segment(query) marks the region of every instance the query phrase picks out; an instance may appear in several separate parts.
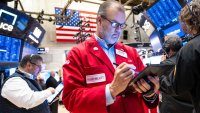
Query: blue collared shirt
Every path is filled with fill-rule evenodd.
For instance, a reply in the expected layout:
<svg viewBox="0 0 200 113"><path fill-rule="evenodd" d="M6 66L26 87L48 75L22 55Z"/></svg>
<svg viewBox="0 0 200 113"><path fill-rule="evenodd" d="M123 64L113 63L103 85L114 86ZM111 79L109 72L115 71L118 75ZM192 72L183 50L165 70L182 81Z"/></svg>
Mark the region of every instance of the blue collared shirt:
<svg viewBox="0 0 200 113"><path fill-rule="evenodd" d="M94 35L98 43L104 51L109 58L112 64L116 62L115 55L115 50L114 45L116 44L114 44L109 48L105 41L106 40L104 40L100 38L95 34ZM110 92L109 88L109 84L107 84L106 87L105 91L106 99L106 106L113 104L115 100L115 98L113 98ZM113 66L115 67L114 64Z"/></svg>
<svg viewBox="0 0 200 113"><path fill-rule="evenodd" d="M113 65L113 63L116 63L115 54L115 50L114 45L116 44L114 44L109 48L105 41L106 40L104 40L100 38L95 34L96 35L94 35L98 43L104 51L109 58Z"/></svg>

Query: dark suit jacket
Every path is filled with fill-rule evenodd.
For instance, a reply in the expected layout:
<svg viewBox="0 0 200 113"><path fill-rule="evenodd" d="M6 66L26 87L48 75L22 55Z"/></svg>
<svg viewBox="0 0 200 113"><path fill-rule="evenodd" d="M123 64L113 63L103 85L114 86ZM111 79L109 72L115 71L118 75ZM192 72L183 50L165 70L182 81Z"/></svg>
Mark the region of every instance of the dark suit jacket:
<svg viewBox="0 0 200 113"><path fill-rule="evenodd" d="M47 79L46 84L46 88L52 87L55 88L58 86L58 83L54 77L51 76Z"/></svg>
<svg viewBox="0 0 200 113"><path fill-rule="evenodd" d="M194 108L192 104L191 98L189 94L190 93L183 93L178 96L171 96L174 94L173 90L172 85L169 80L173 78L168 78L169 75L164 75L160 77L160 89L162 96L162 101L159 105L160 113L193 113L193 110ZM171 57L160 63L163 64L176 64L176 55L175 55ZM173 74L173 72L170 73Z"/></svg>

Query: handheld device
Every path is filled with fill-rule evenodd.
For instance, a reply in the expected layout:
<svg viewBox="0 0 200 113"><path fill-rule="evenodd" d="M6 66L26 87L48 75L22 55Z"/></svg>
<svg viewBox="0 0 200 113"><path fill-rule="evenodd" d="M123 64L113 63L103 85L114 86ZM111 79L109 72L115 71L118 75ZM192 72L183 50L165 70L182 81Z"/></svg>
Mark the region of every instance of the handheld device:
<svg viewBox="0 0 200 113"><path fill-rule="evenodd" d="M58 97L62 91L64 86L62 81L55 89L55 93L49 97L47 99L48 103L51 104L53 103L57 96Z"/></svg>
<svg viewBox="0 0 200 113"><path fill-rule="evenodd" d="M137 76L136 76L131 80L130 84L134 83L140 79L143 78L146 80L148 80L147 77L148 76L159 76L159 77L163 75L167 75L174 69L175 65L173 64L151 64L149 65L142 70L142 71L137 74Z"/></svg>

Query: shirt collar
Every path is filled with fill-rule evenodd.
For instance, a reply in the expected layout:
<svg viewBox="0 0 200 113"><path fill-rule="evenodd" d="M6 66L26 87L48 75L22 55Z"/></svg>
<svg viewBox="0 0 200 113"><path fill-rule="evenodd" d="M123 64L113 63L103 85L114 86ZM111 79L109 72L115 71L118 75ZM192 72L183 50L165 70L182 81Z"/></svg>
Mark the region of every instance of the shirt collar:
<svg viewBox="0 0 200 113"><path fill-rule="evenodd" d="M102 39L95 34L94 35L94 36L100 46L107 49L113 48L116 43L114 44L109 48L105 41L105 40Z"/></svg>
<svg viewBox="0 0 200 113"><path fill-rule="evenodd" d="M25 74L26 77L30 79L34 79L34 76L31 74L26 72L21 68L19 66L18 70Z"/></svg>

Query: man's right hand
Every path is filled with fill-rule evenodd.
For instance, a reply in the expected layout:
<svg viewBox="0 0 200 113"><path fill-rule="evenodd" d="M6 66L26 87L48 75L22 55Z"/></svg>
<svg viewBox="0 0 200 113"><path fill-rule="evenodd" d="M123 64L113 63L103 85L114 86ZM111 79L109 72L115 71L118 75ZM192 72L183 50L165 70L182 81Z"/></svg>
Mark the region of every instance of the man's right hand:
<svg viewBox="0 0 200 113"><path fill-rule="evenodd" d="M51 91L52 95L53 94L55 93L55 89L53 87L49 87L49 88L46 89L50 91Z"/></svg>
<svg viewBox="0 0 200 113"><path fill-rule="evenodd" d="M116 68L113 81L111 82L109 87L112 97L115 97L120 93L125 90L129 83L131 79L132 79L135 72L135 71L132 70L135 69L135 66L130 64L128 64L124 62L122 63Z"/></svg>

